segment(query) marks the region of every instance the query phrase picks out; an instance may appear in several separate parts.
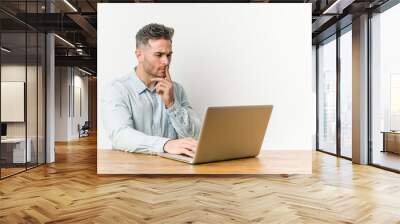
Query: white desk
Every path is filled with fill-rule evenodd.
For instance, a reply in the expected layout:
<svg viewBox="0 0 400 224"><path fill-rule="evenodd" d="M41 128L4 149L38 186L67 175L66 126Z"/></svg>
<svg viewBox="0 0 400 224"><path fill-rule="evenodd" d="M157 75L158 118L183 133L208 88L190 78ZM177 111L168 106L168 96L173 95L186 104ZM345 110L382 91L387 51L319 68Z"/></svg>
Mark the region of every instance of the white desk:
<svg viewBox="0 0 400 224"><path fill-rule="evenodd" d="M7 147L12 147L12 163L20 163L31 162L31 148L32 142L30 138L27 138L27 146L26 155L25 152L25 138L7 138L5 139L1 139L1 141L2 147L6 147L6 149L1 148L3 153L7 150L11 150ZM24 160L27 158L27 161Z"/></svg>

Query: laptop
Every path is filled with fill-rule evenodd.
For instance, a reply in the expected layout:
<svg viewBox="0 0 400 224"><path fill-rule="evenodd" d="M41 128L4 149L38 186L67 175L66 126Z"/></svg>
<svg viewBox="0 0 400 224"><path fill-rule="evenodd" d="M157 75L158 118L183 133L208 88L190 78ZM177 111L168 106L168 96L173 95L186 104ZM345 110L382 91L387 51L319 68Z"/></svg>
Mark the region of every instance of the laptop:
<svg viewBox="0 0 400 224"><path fill-rule="evenodd" d="M259 154L272 111L273 105L258 105L254 106L241 106L219 107L208 107L201 131L195 155L193 158L185 155L180 155L165 153L159 153L159 156L191 164L196 164L220 161L244 158L251 157L255 157Z"/></svg>

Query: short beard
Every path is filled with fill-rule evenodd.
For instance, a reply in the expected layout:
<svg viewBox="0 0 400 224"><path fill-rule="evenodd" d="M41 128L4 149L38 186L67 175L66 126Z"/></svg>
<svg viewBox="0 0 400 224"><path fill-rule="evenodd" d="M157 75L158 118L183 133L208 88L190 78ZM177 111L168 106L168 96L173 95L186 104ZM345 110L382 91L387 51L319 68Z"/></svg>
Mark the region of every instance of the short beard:
<svg viewBox="0 0 400 224"><path fill-rule="evenodd" d="M150 69L149 71L147 68L148 67L143 65L143 68L146 73L153 78L156 77L157 77L157 75L152 73Z"/></svg>

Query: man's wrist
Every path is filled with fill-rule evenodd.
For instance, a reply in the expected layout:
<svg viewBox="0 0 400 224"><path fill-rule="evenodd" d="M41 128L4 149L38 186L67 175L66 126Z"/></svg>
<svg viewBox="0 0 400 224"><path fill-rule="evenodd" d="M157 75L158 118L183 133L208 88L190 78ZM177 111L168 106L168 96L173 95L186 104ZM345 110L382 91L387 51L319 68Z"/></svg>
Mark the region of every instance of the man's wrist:
<svg viewBox="0 0 400 224"><path fill-rule="evenodd" d="M168 104L165 105L166 109L168 109L172 107L174 103L174 100L173 100L167 105Z"/></svg>
<svg viewBox="0 0 400 224"><path fill-rule="evenodd" d="M162 148L164 153L168 153L167 152L165 148L167 144L171 139L169 139L164 143L163 148Z"/></svg>

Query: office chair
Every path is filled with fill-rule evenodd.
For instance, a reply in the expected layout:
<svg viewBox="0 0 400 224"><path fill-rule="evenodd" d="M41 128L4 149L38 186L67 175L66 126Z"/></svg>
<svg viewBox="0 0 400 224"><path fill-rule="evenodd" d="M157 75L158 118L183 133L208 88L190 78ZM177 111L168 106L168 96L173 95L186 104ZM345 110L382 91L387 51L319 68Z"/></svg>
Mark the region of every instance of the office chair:
<svg viewBox="0 0 400 224"><path fill-rule="evenodd" d="M82 137L86 137L90 134L88 133L90 128L89 121L85 121L84 126L83 124L81 128L79 124L78 123L79 137L79 138Z"/></svg>

